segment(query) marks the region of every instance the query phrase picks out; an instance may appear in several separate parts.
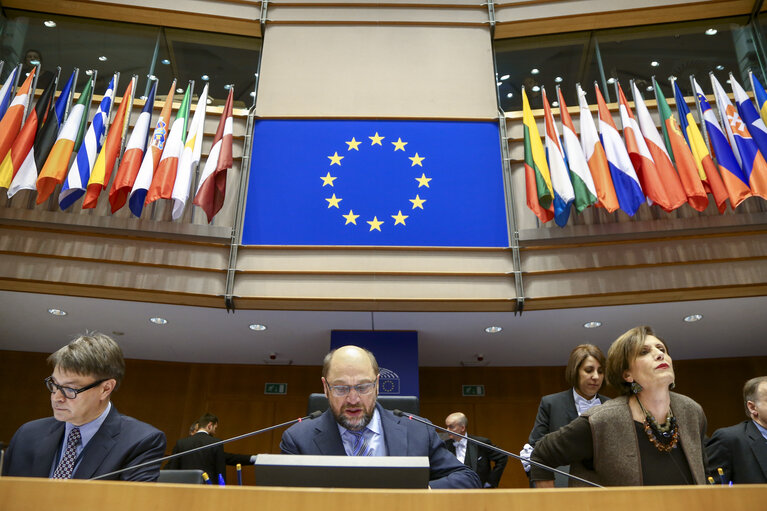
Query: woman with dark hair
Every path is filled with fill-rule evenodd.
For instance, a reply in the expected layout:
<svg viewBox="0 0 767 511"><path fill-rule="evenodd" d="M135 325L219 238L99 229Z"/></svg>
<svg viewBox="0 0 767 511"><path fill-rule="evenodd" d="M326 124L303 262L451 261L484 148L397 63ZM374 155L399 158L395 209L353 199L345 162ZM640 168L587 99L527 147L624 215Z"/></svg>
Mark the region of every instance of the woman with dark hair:
<svg viewBox="0 0 767 511"><path fill-rule="evenodd" d="M705 484L703 440L706 429L706 420L701 406L688 397L670 392L674 385L673 365L665 342L656 336L649 326L635 327L620 336L608 350L606 376L609 384L621 391L621 396L590 410L563 428L542 438L535 447L530 459L551 466L571 464L571 473L602 485L615 486ZM553 487L553 476L548 471L532 466L531 479L537 487Z"/></svg>
<svg viewBox="0 0 767 511"><path fill-rule="evenodd" d="M597 394L603 383L605 358L603 353L597 346L590 344L581 344L573 349L570 354L565 373L566 382L572 387L564 391L543 397L540 403L535 423L528 440L529 444L524 447L529 452L543 436L568 424L590 408L609 400L606 396ZM565 476L556 474L556 486L567 486L568 482ZM560 466L560 470L567 470L568 466Z"/></svg>

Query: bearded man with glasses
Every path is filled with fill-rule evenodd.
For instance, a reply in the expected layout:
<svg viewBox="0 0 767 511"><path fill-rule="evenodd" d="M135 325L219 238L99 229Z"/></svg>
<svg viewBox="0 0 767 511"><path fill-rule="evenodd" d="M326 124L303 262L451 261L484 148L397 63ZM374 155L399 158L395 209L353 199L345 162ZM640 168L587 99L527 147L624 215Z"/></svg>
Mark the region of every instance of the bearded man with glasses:
<svg viewBox="0 0 767 511"><path fill-rule="evenodd" d="M7 476L44 477L59 479L87 479L162 457L165 451L166 441L164 433L149 425L119 413L110 401L111 394L118 388L124 376L125 366L122 351L114 340L100 333L89 333L80 336L48 357L48 361L53 367L53 374L43 380L50 394L53 417L27 422L15 433L6 452L2 473ZM110 478L136 481L157 481L161 465L157 464L121 473Z"/></svg>
<svg viewBox="0 0 767 511"><path fill-rule="evenodd" d="M396 416L376 402L378 391L379 367L372 353L357 346L344 346L329 353L324 360L321 381L330 406L320 417L312 421L299 422L284 432L280 446L283 454L371 456L428 456L430 465L430 488L480 488L480 482L477 475L450 453L431 427L406 418Z"/></svg>

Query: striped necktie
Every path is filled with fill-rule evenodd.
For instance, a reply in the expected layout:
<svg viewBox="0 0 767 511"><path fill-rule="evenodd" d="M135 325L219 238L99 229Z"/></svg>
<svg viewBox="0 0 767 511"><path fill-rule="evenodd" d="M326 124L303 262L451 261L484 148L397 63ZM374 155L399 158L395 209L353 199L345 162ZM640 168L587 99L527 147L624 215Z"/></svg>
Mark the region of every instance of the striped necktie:
<svg viewBox="0 0 767 511"><path fill-rule="evenodd" d="M68 479L72 478L77 457L76 454L77 447L81 439L80 428L74 427L70 432L68 436L65 451L52 477L54 479Z"/></svg>
<svg viewBox="0 0 767 511"><path fill-rule="evenodd" d="M357 432L353 431L348 432L354 437L354 443L352 449L352 456L368 456L372 455L372 449L369 450L368 447L369 442L366 434L367 428L362 431Z"/></svg>

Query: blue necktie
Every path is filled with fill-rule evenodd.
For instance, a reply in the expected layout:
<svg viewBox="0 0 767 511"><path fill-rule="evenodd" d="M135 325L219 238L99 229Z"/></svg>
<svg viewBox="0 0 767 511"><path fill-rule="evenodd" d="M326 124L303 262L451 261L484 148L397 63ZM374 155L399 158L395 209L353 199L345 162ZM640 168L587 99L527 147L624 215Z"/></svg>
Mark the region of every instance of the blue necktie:
<svg viewBox="0 0 767 511"><path fill-rule="evenodd" d="M372 450L368 450L368 440L365 434L365 430L357 432L351 431L348 432L354 437L354 443L352 449L352 456L368 456L372 455Z"/></svg>

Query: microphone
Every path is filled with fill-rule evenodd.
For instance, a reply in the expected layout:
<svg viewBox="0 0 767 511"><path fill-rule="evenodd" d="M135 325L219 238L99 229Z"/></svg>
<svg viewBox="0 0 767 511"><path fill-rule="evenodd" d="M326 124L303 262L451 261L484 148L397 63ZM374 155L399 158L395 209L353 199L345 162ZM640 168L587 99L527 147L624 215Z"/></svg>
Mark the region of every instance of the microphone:
<svg viewBox="0 0 767 511"><path fill-rule="evenodd" d="M322 411L315 411L309 415L265 428L247 433L227 439L222 440L186 451L174 454L157 459L145 462L118 470L90 478L90 480L97 480L109 477L131 470L154 464L160 464L168 460L177 458L198 451L249 437L253 436L279 428L291 425L304 420L314 419L322 415Z"/></svg>
<svg viewBox="0 0 767 511"><path fill-rule="evenodd" d="M397 416L404 417L419 422L436 429L458 437L462 438L496 452L498 452L521 461L526 461L533 465L547 470L556 473L563 475L569 478L577 480L591 486L602 488L603 486L561 470L546 465L532 460L524 460L521 456L504 450L496 446L488 444L467 436L455 433L434 424L417 416L403 412L400 410L396 409L391 411Z"/></svg>

